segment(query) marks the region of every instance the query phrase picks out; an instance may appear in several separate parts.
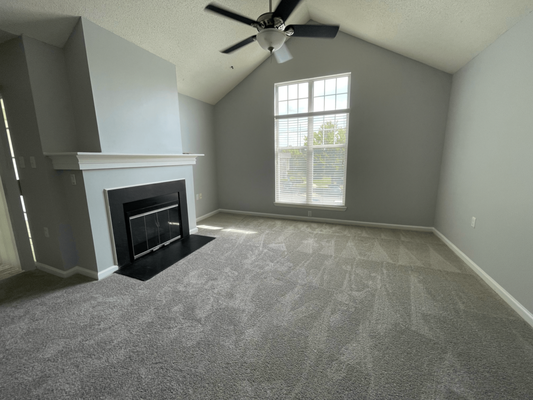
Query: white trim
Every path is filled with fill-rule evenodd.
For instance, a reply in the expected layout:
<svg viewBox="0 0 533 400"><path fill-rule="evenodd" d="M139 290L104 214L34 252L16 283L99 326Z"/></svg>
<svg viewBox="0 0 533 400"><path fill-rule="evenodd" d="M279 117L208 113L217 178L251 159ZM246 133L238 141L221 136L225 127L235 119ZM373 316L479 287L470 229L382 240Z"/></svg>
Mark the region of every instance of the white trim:
<svg viewBox="0 0 533 400"><path fill-rule="evenodd" d="M190 229L190 234L194 234L198 232L198 228L196 227L192 229Z"/></svg>
<svg viewBox="0 0 533 400"><path fill-rule="evenodd" d="M127 154L105 153L73 152L66 152L64 153L44 153L44 155L52 159L54 169L59 170L90 170L109 169L128 168L151 167L173 166L192 165L196 164L196 158L204 154Z"/></svg>
<svg viewBox="0 0 533 400"><path fill-rule="evenodd" d="M104 188L103 190L107 192L114 190L130 188L139 187L150 185L152 185L162 183L174 182L181 181L185 181L186 183L186 178L181 178L179 179L174 179L162 181L158 181L145 183L141 183L133 185L116 187L110 188ZM109 204L108 207L109 209Z"/></svg>
<svg viewBox="0 0 533 400"><path fill-rule="evenodd" d="M489 275L479 266L464 253L447 238L435 228L433 228L434 234L438 237L458 256L485 282L513 309L529 324L533 327L533 314L528 310L509 293Z"/></svg>
<svg viewBox="0 0 533 400"><path fill-rule="evenodd" d="M106 189L104 188L106 208L106 212L110 236L113 259L113 260L115 264L118 264L118 258L116 252L116 244L114 238L114 232L112 223L112 219L109 200L109 191L114 189Z"/></svg>
<svg viewBox="0 0 533 400"><path fill-rule="evenodd" d="M333 211L346 211L347 207L345 206L336 206L318 205L314 205L303 203L290 203L274 202L275 207L276 206L283 207L302 208L317 209Z"/></svg>
<svg viewBox="0 0 533 400"><path fill-rule="evenodd" d="M326 111L320 111L304 113L288 114L282 114L274 115L275 119L282 119L303 118L317 116L333 115L338 114L350 114L350 108L345 109L338 109ZM317 80L323 80L322 78Z"/></svg>
<svg viewBox="0 0 533 400"><path fill-rule="evenodd" d="M119 269L119 267L115 265L109 267L103 271L98 272L96 280L101 280L108 277L113 274L113 273ZM92 274L95 272L86 270L80 267L80 272L83 276L85 273L81 271L86 271ZM92 277L91 275L85 275L87 276Z"/></svg>
<svg viewBox="0 0 533 400"><path fill-rule="evenodd" d="M40 270L62 278L67 278L77 273L77 268L79 267L75 267L65 271L64 270L60 270L45 264L39 262L35 262L35 264L36 268Z"/></svg>
<svg viewBox="0 0 533 400"><path fill-rule="evenodd" d="M196 218L196 221L197 223L201 221L217 214L221 211L220 210L216 210L214 211L209 213L202 216Z"/></svg>
<svg viewBox="0 0 533 400"><path fill-rule="evenodd" d="M39 262L34 263L38 269L44 272L63 278L67 278L77 274L83 275L96 280L101 280L109 276L118 270L118 266L112 266L100 272L90 270L77 266L65 271L50 266Z"/></svg>
<svg viewBox="0 0 533 400"><path fill-rule="evenodd" d="M434 228L430 227L390 224L365 222L346 220L323 218L299 216L264 213L232 210L224 209L220 209L217 211L232 214L245 215L261 217L294 220L298 220L310 222L316 222L349 225L372 227L380 228L409 230L414 231L433 232Z"/></svg>

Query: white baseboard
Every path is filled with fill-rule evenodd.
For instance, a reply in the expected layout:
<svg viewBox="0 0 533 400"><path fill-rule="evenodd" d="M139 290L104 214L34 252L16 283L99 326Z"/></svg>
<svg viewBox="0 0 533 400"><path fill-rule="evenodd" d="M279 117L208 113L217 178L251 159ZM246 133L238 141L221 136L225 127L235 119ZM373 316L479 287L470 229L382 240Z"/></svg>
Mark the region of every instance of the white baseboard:
<svg viewBox="0 0 533 400"><path fill-rule="evenodd" d="M197 228L190 229L190 234L194 234L198 232L198 228L196 227Z"/></svg>
<svg viewBox="0 0 533 400"><path fill-rule="evenodd" d="M196 221L197 223L201 221L219 213L220 211L221 210L216 210L214 211L199 217L197 217Z"/></svg>
<svg viewBox="0 0 533 400"><path fill-rule="evenodd" d="M484 281L512 308L529 324L533 327L533 314L529 311L490 276L479 266L465 254L447 238L435 228L433 228L433 232L458 256Z"/></svg>
<svg viewBox="0 0 533 400"><path fill-rule="evenodd" d="M221 212L233 214L255 216L260 217L307 221L308 222L316 222L349 225L372 227L381 228L409 230L414 231L433 232L433 228L429 227L406 225L379 223L364 222L347 220L299 216L276 214L242 211L223 209L217 211Z"/></svg>
<svg viewBox="0 0 533 400"><path fill-rule="evenodd" d="M76 274L83 275L96 280L101 280L109 276L119 269L117 266L112 266L108 268L103 271L98 272L90 270L77 266L65 271L66 270L61 270L42 263L36 262L35 264L38 269L44 272L46 272L62 278L67 278Z"/></svg>
<svg viewBox="0 0 533 400"><path fill-rule="evenodd" d="M106 278L113 274L113 273L119 269L118 266L114 265L106 269L97 273L97 274L93 271L91 271L78 267L81 271L79 272L77 273L84 274L82 271L87 271L88 273L93 274L93 275L85 275L87 276L95 278L93 279L101 280ZM96 275L95 277L94 275L95 273Z"/></svg>
<svg viewBox="0 0 533 400"><path fill-rule="evenodd" d="M77 273L77 267L72 268L68 270L60 270L45 264L39 262L35 262L36 268L40 270L62 278L67 278Z"/></svg>

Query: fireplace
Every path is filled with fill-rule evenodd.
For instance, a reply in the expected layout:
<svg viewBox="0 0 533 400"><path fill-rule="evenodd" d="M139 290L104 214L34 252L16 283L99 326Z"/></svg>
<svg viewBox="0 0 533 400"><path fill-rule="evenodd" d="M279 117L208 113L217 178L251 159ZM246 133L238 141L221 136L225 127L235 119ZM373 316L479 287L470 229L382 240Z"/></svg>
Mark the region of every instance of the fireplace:
<svg viewBox="0 0 533 400"><path fill-rule="evenodd" d="M69 225L68 239L76 243L68 248L74 250L65 256L77 266L64 271L44 264L38 264L41 269L63 277L78 273L100 280L124 268L129 264L140 265L148 263L150 269L154 264L163 265L163 261L153 258L164 258L173 265L177 262L176 248L194 249L193 243L201 242L200 235L190 234L196 232L193 168L201 154L143 154L88 152L45 153L52 161L54 169L58 171L66 194L71 201L66 214L74 223ZM135 204L137 202L168 195L176 197L177 193L179 207L170 212L179 212L179 225L180 237L169 243L162 237L160 250L149 252L135 259L135 252L130 249L131 237L128 237L129 217L151 205ZM174 223L178 220L170 218L169 222Z"/></svg>
<svg viewBox="0 0 533 400"><path fill-rule="evenodd" d="M106 189L115 250L118 269L117 273L144 281L150 279L213 240L215 238L198 235L190 235L185 180L171 181L113 189Z"/></svg>
<svg viewBox="0 0 533 400"><path fill-rule="evenodd" d="M106 190L113 231L113 236L116 254L118 268L133 263L138 259L171 244L171 243L189 236L188 215L185 180L173 181Z"/></svg>

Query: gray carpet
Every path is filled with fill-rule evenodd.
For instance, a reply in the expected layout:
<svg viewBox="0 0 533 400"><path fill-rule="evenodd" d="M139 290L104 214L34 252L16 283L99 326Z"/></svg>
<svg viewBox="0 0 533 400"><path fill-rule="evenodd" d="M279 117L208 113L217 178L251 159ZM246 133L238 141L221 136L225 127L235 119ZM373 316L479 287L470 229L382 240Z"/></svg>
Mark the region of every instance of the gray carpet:
<svg viewBox="0 0 533 400"><path fill-rule="evenodd" d="M23 273L0 282L0 399L448 399L533 399L533 330L434 235L426 233L266 219L219 214L200 223L200 234L218 238L146 283L116 274L98 283L79 276L62 279L37 271Z"/></svg>

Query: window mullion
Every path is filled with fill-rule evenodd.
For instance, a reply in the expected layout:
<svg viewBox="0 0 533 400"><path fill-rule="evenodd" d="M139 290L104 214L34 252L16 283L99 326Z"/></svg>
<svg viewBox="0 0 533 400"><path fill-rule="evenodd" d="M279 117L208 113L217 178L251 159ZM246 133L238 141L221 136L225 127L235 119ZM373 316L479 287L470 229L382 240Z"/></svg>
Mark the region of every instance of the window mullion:
<svg viewBox="0 0 533 400"><path fill-rule="evenodd" d="M302 118L314 116L323 116L339 114L348 114L350 111L349 107L348 109L344 109L324 111L316 112L300 113L292 114L276 115L273 117L277 120L290 119L298 118Z"/></svg>
<svg viewBox="0 0 533 400"><path fill-rule="evenodd" d="M307 204L312 204L313 184L313 144L314 140L313 129L313 117L309 115L308 120L308 124L307 157L307 183L306 200ZM314 110L313 104L314 92L314 86L312 82L309 82L309 89L308 110Z"/></svg>
<svg viewBox="0 0 533 400"><path fill-rule="evenodd" d="M280 172L279 171L279 140L278 136L279 134L278 126L279 122L276 120L274 120L275 128L275 200L278 201L279 199ZM275 100L275 112L277 113L278 108L277 105L278 101L277 100L278 97L277 93L278 91L276 87Z"/></svg>

